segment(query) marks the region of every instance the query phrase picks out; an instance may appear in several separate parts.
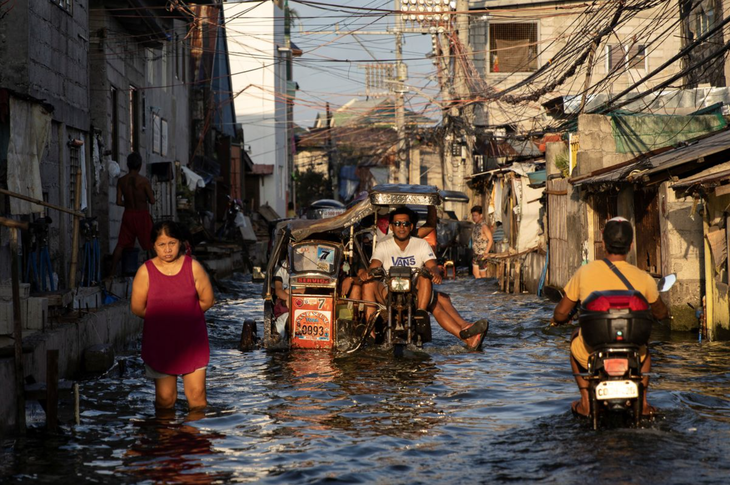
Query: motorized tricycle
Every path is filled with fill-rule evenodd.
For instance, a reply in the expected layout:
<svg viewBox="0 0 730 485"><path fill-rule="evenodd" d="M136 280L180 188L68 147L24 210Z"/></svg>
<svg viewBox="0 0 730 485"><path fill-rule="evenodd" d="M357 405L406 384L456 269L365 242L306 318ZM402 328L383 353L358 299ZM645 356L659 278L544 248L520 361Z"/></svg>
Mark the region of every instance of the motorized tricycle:
<svg viewBox="0 0 730 485"><path fill-rule="evenodd" d="M642 417L645 388L642 383L642 361L640 353L641 347L647 345L655 319L650 310L649 304L642 294L633 290L594 291L582 303L580 307L579 325L585 343L593 349L588 359L587 373L580 375L589 382L590 421L595 430L603 421L625 420L630 419L634 426L639 426ZM659 291L668 291L676 279L675 275L669 275L659 281Z"/></svg>
<svg viewBox="0 0 730 485"><path fill-rule="evenodd" d="M368 302L353 296L352 285L369 266L372 250L379 240L377 229L378 220L386 217L393 207L408 205L438 205L441 201L438 190L432 186L388 184L377 186L370 191L369 196L352 206L346 212L325 219L284 221L278 225L263 285L264 313L264 347L271 349L323 349L341 352L353 352L369 342L393 348L398 356L407 345L421 345L430 340L430 319L415 313L415 279L422 272L421 268L397 267L387 275L380 275L391 291L387 304ZM274 276L283 265L288 267L288 300L285 305L278 301L274 287ZM287 309L288 315L285 332L277 332L276 321ZM375 307L375 312L367 312L366 307Z"/></svg>

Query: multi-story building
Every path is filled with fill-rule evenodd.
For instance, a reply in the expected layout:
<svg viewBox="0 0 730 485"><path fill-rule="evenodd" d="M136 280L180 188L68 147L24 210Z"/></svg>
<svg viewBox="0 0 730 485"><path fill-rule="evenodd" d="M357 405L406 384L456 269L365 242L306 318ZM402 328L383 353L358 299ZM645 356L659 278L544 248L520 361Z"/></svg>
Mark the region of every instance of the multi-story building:
<svg viewBox="0 0 730 485"><path fill-rule="evenodd" d="M291 198L289 191L291 170L288 163L292 140L286 136L289 124L287 104L289 87L287 75L287 66L291 61L292 48L285 35L286 23L283 0L270 2L250 3L224 3L230 55L230 60L237 121L241 124L245 133L244 147L254 164L272 166L272 174L260 178L260 204L268 203L280 216L286 215L287 205Z"/></svg>

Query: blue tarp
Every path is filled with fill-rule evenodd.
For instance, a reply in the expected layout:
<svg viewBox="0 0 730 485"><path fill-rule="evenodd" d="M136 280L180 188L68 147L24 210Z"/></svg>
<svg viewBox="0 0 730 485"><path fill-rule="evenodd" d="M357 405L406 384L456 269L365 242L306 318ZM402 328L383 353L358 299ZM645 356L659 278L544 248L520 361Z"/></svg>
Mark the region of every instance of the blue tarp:
<svg viewBox="0 0 730 485"><path fill-rule="evenodd" d="M360 184L360 180L357 174L357 166L344 166L340 168L339 179L339 193L341 200L348 201L353 197Z"/></svg>

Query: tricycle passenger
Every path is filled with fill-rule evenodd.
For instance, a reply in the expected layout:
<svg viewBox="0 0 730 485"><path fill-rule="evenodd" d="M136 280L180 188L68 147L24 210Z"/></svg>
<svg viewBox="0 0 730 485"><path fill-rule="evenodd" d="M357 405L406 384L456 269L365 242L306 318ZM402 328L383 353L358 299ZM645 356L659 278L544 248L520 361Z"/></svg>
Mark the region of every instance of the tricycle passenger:
<svg viewBox="0 0 730 485"><path fill-rule="evenodd" d="M273 311L275 319L275 328L278 335L278 339L283 339L286 335L286 326L289 314L288 301L289 303L289 277L290 273L288 261L284 258L277 267L273 278L274 288L274 292L277 298Z"/></svg>
<svg viewBox="0 0 730 485"><path fill-rule="evenodd" d="M447 295L433 292L432 283L441 284L442 278L433 250L425 240L411 236L411 227L416 224L417 216L410 208L402 207L391 212L389 218L389 227L393 237L380 242L374 250L369 269L381 267L387 272L392 266L426 267L433 276L432 281L423 276L419 276L417 286L418 291L416 316L427 317L427 310L431 310L438 323L448 332L462 339L470 350L480 349L488 328L488 320L480 320L471 326L456 311ZM388 291L382 282L371 280L369 275L365 275L366 282L363 286L363 300L386 304ZM375 309L368 306L366 316L369 321Z"/></svg>

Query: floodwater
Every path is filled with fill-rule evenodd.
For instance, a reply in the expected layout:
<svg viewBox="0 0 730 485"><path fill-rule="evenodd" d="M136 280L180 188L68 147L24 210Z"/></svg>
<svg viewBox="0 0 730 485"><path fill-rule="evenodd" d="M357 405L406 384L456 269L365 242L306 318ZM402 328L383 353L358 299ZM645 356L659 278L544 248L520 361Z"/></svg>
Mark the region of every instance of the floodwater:
<svg viewBox="0 0 730 485"><path fill-rule="evenodd" d="M545 328L554 305L533 295L507 295L497 292L493 281L465 278L442 285L468 320L488 317L492 324L483 351L470 354L434 323L434 341L421 352L396 361L390 353L369 350L338 359L324 352L237 351L242 320L262 318L260 286L238 276L228 282L218 304L208 312L211 350L208 385L209 409L203 414L189 415L183 398L170 416L156 416L153 407L153 384L145 379L137 345L126 356L126 372L82 383L81 426L64 426L58 436L42 433L42 421L31 412L28 438L2 441L0 452L0 483L229 483L250 482L291 484L324 482L400 484L425 483L538 483L645 484L727 483L730 472L730 351L729 343L698 343L696 334L674 335L655 329L652 346L655 373L649 399L662 413L656 421L638 429L611 429L596 431L570 414L569 405L578 395L567 361L569 328Z"/></svg>

